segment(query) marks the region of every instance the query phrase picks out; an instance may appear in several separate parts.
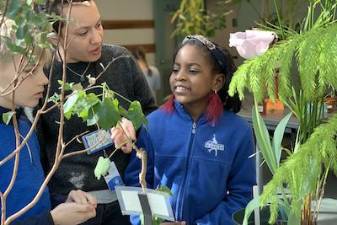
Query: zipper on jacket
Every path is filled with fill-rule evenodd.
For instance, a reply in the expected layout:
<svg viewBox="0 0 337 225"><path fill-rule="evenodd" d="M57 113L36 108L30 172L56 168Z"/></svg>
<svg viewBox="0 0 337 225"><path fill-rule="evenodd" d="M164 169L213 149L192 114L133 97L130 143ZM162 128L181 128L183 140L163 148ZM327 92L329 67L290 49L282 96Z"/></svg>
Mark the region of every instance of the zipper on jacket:
<svg viewBox="0 0 337 225"><path fill-rule="evenodd" d="M192 134L195 134L196 132L196 125L197 127L196 122L193 122L192 127Z"/></svg>
<svg viewBox="0 0 337 225"><path fill-rule="evenodd" d="M185 192L185 188L188 172L188 170L191 158L190 157L192 150L194 139L196 133L197 123L194 121L193 121L191 133L191 137L188 149L187 160L185 170L186 171L184 177L181 188L180 187L180 192L177 197L177 201L180 201L179 207L177 211L178 211L178 214L176 219L181 220L183 215L183 203Z"/></svg>

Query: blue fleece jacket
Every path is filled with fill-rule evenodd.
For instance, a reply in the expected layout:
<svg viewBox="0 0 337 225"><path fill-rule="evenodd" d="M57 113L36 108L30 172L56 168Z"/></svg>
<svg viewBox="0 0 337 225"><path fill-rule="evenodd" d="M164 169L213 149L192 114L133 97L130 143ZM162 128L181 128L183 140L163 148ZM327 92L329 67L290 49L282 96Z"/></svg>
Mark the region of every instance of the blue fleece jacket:
<svg viewBox="0 0 337 225"><path fill-rule="evenodd" d="M35 132L31 137L26 145L21 150L19 158L19 165L16 180L6 202L6 213L7 217L13 214L31 202L35 196L44 180L44 175L40 160L40 150ZM15 139L14 126L11 124L7 125L0 121L0 160L2 160L14 150L16 145ZM33 219L33 217L41 217L40 221L49 221L50 224L53 224L49 213L50 207L50 200L48 192L48 189L46 189L37 204L31 209L18 219L23 220L27 218ZM14 165L15 157L10 160L0 167L0 188L1 192L4 192L8 186L12 177ZM26 136L31 126L31 124L25 116L21 116L18 121L19 125L19 131L22 137ZM0 116L8 110L0 107ZM45 212L44 215L40 213Z"/></svg>
<svg viewBox="0 0 337 225"><path fill-rule="evenodd" d="M231 112L224 112L215 126L209 123L204 115L194 122L190 116L184 109L182 105L176 102L174 112L170 114L159 109L148 116L148 125L141 130L137 146L145 148L148 154L148 169L146 178L150 188L155 188L164 185L170 188L173 194L170 200L177 221L186 221L188 225L232 225L232 214L239 209L244 208L252 197L252 186L256 184L256 179L254 158L250 157L254 151L254 147L252 131L247 122ZM138 186L138 175L140 167L140 160L133 154L125 175L125 181L127 185ZM133 216L133 224L137 224L137 218Z"/></svg>

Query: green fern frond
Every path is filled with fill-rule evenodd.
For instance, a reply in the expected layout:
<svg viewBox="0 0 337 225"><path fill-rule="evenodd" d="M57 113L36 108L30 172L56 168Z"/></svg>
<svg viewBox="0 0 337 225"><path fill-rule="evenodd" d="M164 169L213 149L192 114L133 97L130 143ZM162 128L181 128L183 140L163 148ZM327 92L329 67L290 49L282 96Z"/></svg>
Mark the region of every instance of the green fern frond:
<svg viewBox="0 0 337 225"><path fill-rule="evenodd" d="M314 29L300 35L297 34L290 37L286 40L277 44L262 55L246 61L240 66L234 75L233 80L237 80L236 75L241 80L245 80L245 82L233 82L230 86L230 96L237 92L242 96L244 88L248 88L258 100L261 100L266 93L263 93L266 88L269 97L274 98L274 68L280 68L280 84L279 95L285 97L290 95L291 76L295 76L297 74L291 74L291 70L293 57L295 55L297 60L296 63L298 67L301 85L305 99L312 100L322 95L328 84L337 89L337 78L336 74L337 68L337 46L332 43L337 43L337 23L322 28Z"/></svg>
<svg viewBox="0 0 337 225"><path fill-rule="evenodd" d="M266 185L261 197L261 206L269 203L271 198L277 194L280 188L283 188L285 183L292 194L291 208L294 211L300 210L304 197L311 193L314 193L318 184L319 179L322 173L322 165L336 172L337 160L337 142L336 138L337 130L337 113L325 123L317 127L306 143L302 144L299 148L298 152L290 156L275 173L271 181ZM277 212L278 206L272 202L273 207Z"/></svg>
<svg viewBox="0 0 337 225"><path fill-rule="evenodd" d="M236 74L235 72L236 75L232 78L228 93L232 96L237 92L239 94L239 98L242 100L244 97L244 92L246 88L249 88L249 85L247 81L248 79L249 70L250 66L250 62L248 59L248 61L237 69Z"/></svg>
<svg viewBox="0 0 337 225"><path fill-rule="evenodd" d="M298 68L300 79L301 85L305 99L310 99L311 95L313 94L313 90L317 90L316 82L316 78L318 71L318 62L320 51L318 40L307 34L307 38L300 42L297 50L297 54Z"/></svg>
<svg viewBox="0 0 337 225"><path fill-rule="evenodd" d="M332 28L328 32L323 35L326 36L322 41L321 48L324 50L321 53L319 60L320 78L319 82L323 83L320 85L330 85L334 87L337 87L337 77L336 73L337 69L337 59L336 55L337 49L337 45L335 44L337 40L337 26L335 25L330 27Z"/></svg>
<svg viewBox="0 0 337 225"><path fill-rule="evenodd" d="M291 79L292 79L290 75L291 73L292 64L295 50L298 44L296 40L298 40L296 39L292 41L290 41L285 45L289 45L287 47L283 48L282 55L280 59L279 80L279 95L280 99L285 98L289 98L287 97L291 96L292 91L291 84Z"/></svg>

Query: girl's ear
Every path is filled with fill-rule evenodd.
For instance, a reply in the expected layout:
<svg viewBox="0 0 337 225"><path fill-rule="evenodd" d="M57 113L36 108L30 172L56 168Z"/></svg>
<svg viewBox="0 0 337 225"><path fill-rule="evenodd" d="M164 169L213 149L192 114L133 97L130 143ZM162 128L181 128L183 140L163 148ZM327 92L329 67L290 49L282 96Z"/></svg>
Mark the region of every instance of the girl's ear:
<svg viewBox="0 0 337 225"><path fill-rule="evenodd" d="M215 75L213 81L212 90L213 90L217 92L222 88L225 82L225 75L221 73L219 73Z"/></svg>

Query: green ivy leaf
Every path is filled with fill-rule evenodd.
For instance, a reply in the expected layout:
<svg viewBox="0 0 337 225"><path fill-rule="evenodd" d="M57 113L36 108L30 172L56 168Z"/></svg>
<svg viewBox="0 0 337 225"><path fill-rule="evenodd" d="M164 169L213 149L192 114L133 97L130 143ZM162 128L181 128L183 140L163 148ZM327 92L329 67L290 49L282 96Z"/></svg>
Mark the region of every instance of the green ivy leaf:
<svg viewBox="0 0 337 225"><path fill-rule="evenodd" d="M110 165L111 163L109 158L105 158L101 156L100 156L97 163L95 168L94 171L95 176L97 179L98 180L103 176L107 175L108 171L109 171Z"/></svg>
<svg viewBox="0 0 337 225"><path fill-rule="evenodd" d="M32 45L33 41L33 40L32 36L28 35L27 34L24 38L25 41L27 45Z"/></svg>
<svg viewBox="0 0 337 225"><path fill-rule="evenodd" d="M95 105L99 102L99 99L95 94L91 93L87 95L83 92L84 93L80 95L75 107L73 110L74 113L78 115L77 116L81 118L85 121L88 119L89 115L89 110Z"/></svg>
<svg viewBox="0 0 337 225"><path fill-rule="evenodd" d="M21 5L20 0L13 0L9 1L7 17L11 19L13 19L17 16L19 9L20 11Z"/></svg>
<svg viewBox="0 0 337 225"><path fill-rule="evenodd" d="M64 85L64 89L65 91L69 91L73 90L74 84L74 82L68 83L66 82ZM58 80L59 85L60 85L59 89L63 88L60 86L62 86L64 82L62 80Z"/></svg>
<svg viewBox="0 0 337 225"><path fill-rule="evenodd" d="M96 114L98 118L97 124L103 129L109 129L114 126L116 126L117 123L121 118L118 108L119 108L118 104L119 104L117 99L115 99L105 98L103 101L93 107L93 109Z"/></svg>
<svg viewBox="0 0 337 225"><path fill-rule="evenodd" d="M173 194L171 191L171 189L164 185L163 185L161 186L158 188L157 187L157 191L163 192L169 194L171 197Z"/></svg>
<svg viewBox="0 0 337 225"><path fill-rule="evenodd" d="M41 4L45 3L45 0L35 0L36 5L37 4Z"/></svg>
<svg viewBox="0 0 337 225"><path fill-rule="evenodd" d="M24 48L19 45L9 42L7 42L7 46L10 50L11 51L15 53L24 54L25 54L25 48Z"/></svg>
<svg viewBox="0 0 337 225"><path fill-rule="evenodd" d="M147 123L147 121L145 116L142 111L141 105L139 101L133 101L130 105L127 113L126 118L128 118L133 124L136 130L141 127L142 124Z"/></svg>
<svg viewBox="0 0 337 225"><path fill-rule="evenodd" d="M73 113L73 108L74 108L76 103L79 98L81 93L76 91L67 99L67 100L64 104L64 114L67 119L71 119L70 118Z"/></svg>
<svg viewBox="0 0 337 225"><path fill-rule="evenodd" d="M58 103L60 101L60 97L59 94L55 93L54 92L53 96L49 97L48 102Z"/></svg>
<svg viewBox="0 0 337 225"><path fill-rule="evenodd" d="M10 121L15 113L16 112L11 111L10 112L4 113L2 115L2 119L5 124L8 125Z"/></svg>
<svg viewBox="0 0 337 225"><path fill-rule="evenodd" d="M28 30L26 24L23 23L22 25L21 23L17 29L16 34L16 38L19 39L25 39L25 36L30 36L28 32Z"/></svg>
<svg viewBox="0 0 337 225"><path fill-rule="evenodd" d="M97 124L98 120L98 116L94 113L92 109L90 110L89 111L88 117L86 121L87 122L87 126L91 126Z"/></svg>

